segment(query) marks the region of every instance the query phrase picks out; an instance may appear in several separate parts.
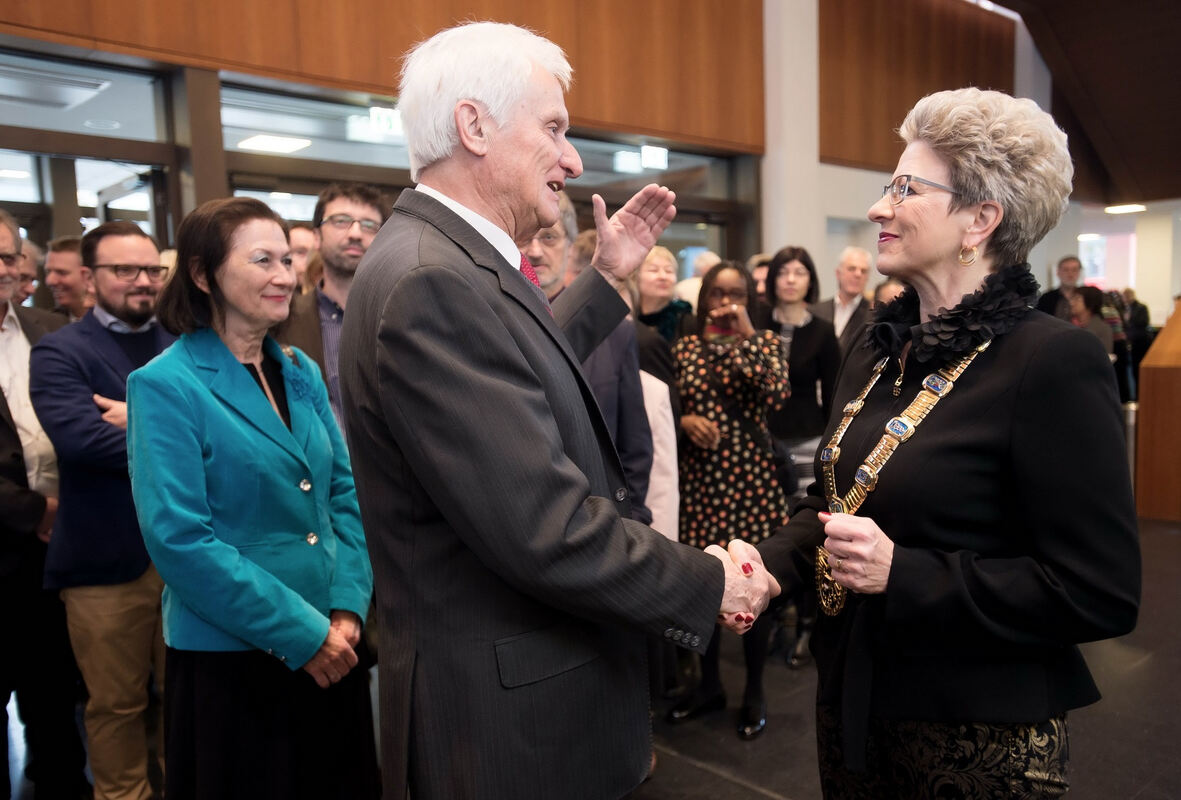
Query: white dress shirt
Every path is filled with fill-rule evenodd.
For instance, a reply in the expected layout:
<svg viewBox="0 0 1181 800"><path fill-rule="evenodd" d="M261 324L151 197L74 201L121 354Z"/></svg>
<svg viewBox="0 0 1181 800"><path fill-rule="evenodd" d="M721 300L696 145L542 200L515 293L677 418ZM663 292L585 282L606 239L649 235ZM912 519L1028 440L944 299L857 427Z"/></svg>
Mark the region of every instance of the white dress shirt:
<svg viewBox="0 0 1181 800"><path fill-rule="evenodd" d="M834 309L834 316L833 321L836 337L840 337L858 306L864 299L859 295L847 303L842 302L839 292L833 299Z"/></svg>
<svg viewBox="0 0 1181 800"><path fill-rule="evenodd" d="M43 430L35 413L29 395L29 367L31 346L17 319L12 303L8 302L3 321L0 325L0 385L21 441L29 488L43 495L56 497L58 493L58 474L55 451L48 437Z"/></svg>
<svg viewBox="0 0 1181 800"><path fill-rule="evenodd" d="M504 257L508 264L519 270L522 255L520 250L505 231L487 219L453 199L420 182L414 189L431 197L446 206L474 228L480 235Z"/></svg>

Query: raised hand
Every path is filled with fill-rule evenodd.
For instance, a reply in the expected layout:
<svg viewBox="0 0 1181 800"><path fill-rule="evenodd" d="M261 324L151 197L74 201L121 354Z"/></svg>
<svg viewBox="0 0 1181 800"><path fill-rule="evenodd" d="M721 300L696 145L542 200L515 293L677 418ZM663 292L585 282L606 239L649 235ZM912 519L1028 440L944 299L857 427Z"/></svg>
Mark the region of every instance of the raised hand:
<svg viewBox="0 0 1181 800"><path fill-rule="evenodd" d="M716 545L706 548L706 552L720 559L726 572L726 583L718 618L719 623L740 634L747 632L759 614L766 609L771 599L780 593L779 583L765 569L757 550L747 543L740 540L732 540L726 551Z"/></svg>
<svg viewBox="0 0 1181 800"><path fill-rule="evenodd" d="M593 195L592 201L598 240L591 264L607 277L615 281L622 281L637 268L675 216L675 193L665 187L650 183L638 192L608 220L605 202L599 194Z"/></svg>

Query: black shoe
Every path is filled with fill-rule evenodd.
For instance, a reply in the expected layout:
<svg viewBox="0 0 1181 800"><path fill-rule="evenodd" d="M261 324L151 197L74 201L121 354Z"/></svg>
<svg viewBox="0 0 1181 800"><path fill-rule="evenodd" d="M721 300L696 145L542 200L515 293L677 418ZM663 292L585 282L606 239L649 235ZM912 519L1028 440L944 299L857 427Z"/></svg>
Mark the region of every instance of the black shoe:
<svg viewBox="0 0 1181 800"><path fill-rule="evenodd" d="M666 721L673 724L682 723L696 718L705 714L723 710L726 706L726 698L724 692L718 692L713 694L703 696L695 694L678 703L670 709L666 716Z"/></svg>
<svg viewBox="0 0 1181 800"><path fill-rule="evenodd" d="M740 714L737 732L740 739L747 741L757 738L764 730L766 726L766 703L761 703L756 706L752 705L743 706Z"/></svg>
<svg viewBox="0 0 1181 800"><path fill-rule="evenodd" d="M811 663L812 659L809 647L811 632L811 628L806 628L801 631L797 639L788 662L789 669L799 669L804 667Z"/></svg>

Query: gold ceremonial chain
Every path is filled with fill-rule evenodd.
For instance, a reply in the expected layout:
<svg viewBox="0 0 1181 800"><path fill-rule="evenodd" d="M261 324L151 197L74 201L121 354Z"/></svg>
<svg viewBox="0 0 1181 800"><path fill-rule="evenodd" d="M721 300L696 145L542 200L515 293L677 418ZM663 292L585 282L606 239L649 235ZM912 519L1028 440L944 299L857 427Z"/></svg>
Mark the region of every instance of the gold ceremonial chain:
<svg viewBox="0 0 1181 800"><path fill-rule="evenodd" d="M907 408L898 416L892 418L885 424L885 433L856 472L853 485L843 498L838 496L835 479L835 466L841 455L839 444L855 416L863 409L865 399L880 377L887 363L887 358L881 359L875 366L868 382L858 395L844 407L842 420L826 447L820 451L825 495L831 513L855 514L871 491L875 489L881 472L899 445L911 438L917 427L943 398L954 388L954 382L981 352L990 347L990 339L954 362L923 379L922 388ZM846 598L847 588L835 581L829 563L830 554L824 547L817 547L816 580L820 605L826 614L832 616L840 613Z"/></svg>

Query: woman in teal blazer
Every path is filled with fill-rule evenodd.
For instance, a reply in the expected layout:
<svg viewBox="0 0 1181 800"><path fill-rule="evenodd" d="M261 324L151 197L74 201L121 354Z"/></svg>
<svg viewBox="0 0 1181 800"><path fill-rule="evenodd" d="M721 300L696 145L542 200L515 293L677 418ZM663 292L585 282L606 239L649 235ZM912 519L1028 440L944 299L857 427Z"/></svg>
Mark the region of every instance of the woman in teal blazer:
<svg viewBox="0 0 1181 800"><path fill-rule="evenodd" d="M164 632L168 650L166 691L166 791L168 798L368 798L379 794L366 674L357 664L362 622L370 601L372 579L348 456L316 366L300 351L279 346L267 332L285 318L295 283L283 221L259 201L231 198L206 203L186 217L178 231L177 273L161 294L157 315L164 327L182 336L172 347L128 378L128 443L133 492L146 546L164 581Z"/></svg>

